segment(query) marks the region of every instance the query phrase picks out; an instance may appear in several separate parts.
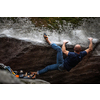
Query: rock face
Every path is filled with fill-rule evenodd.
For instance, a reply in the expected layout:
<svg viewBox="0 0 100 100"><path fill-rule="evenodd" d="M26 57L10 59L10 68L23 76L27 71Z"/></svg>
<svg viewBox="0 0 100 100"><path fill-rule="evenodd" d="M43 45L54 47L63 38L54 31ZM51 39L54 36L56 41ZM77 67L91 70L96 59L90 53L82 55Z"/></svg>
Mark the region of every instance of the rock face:
<svg viewBox="0 0 100 100"><path fill-rule="evenodd" d="M23 82L22 82L17 78L13 75L6 71L2 70L0 70L0 84L23 84Z"/></svg>
<svg viewBox="0 0 100 100"><path fill-rule="evenodd" d="M51 84L49 82L39 79L19 79L26 84Z"/></svg>
<svg viewBox="0 0 100 100"><path fill-rule="evenodd" d="M3 37L1 38L0 39L0 63L4 63L6 65L10 66L13 70L17 70L18 71L22 69L24 72L35 71L39 70L49 65L56 63L56 51L54 50L49 46L40 46L33 44L29 42L27 42L20 40L15 39L13 38ZM61 71L56 70L47 72L47 73L37 76L37 78L47 81L54 84L56 83L61 84L82 83L82 84L87 83L100 83L100 63L100 43L98 42L94 47L94 48L93 52L92 52L85 57L84 58L78 65L69 72L65 71L59 72ZM68 48L69 51L73 51L73 48Z"/></svg>

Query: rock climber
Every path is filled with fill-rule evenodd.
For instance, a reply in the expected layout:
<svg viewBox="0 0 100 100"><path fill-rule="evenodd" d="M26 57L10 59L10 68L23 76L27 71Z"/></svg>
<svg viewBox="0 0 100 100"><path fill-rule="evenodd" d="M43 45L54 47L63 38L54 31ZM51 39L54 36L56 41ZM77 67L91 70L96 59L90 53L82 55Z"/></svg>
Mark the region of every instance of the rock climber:
<svg viewBox="0 0 100 100"><path fill-rule="evenodd" d="M81 46L79 44L75 45L74 50L74 52L69 52L71 51L66 50L66 43L68 43L68 41L64 41L62 47L61 49L61 47L56 45L55 43L51 43L50 39L49 41L47 34L46 36L46 33L44 33L44 38L49 45L51 45L52 48L57 51L57 53L56 64L49 65L43 69L40 70L36 72L31 72L32 76L33 74L35 75L31 78L35 78L37 74L38 75L39 75L47 72L53 70L61 70L59 71L65 70L69 71L74 67L81 61L83 57L87 55L88 53L92 51L93 47L92 39L93 40L92 38L89 38L90 44L89 43L89 48L84 51L82 51ZM64 59L63 58L63 52L67 57Z"/></svg>

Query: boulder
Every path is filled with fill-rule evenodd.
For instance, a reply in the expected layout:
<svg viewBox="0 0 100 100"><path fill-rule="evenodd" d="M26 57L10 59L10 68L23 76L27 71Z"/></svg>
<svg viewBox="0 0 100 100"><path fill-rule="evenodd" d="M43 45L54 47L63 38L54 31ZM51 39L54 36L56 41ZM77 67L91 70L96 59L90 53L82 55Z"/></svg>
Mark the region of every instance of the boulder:
<svg viewBox="0 0 100 100"><path fill-rule="evenodd" d="M0 70L0 84L22 84L24 83L20 81L20 80L10 73L8 71Z"/></svg>
<svg viewBox="0 0 100 100"><path fill-rule="evenodd" d="M0 63L5 63L3 64L8 65L14 70L18 70L16 71L22 70L25 72L36 71L41 69L47 66L48 65L55 64L56 62L56 51L51 48L50 46L46 45L38 45L34 43L29 42L16 39L12 38L4 37L0 37ZM49 82L55 84L72 84L70 83L77 84L81 84L85 83L87 84L100 83L100 67L99 69L100 63L100 42L94 45L94 47L93 52L92 52L85 57L84 58L78 65L69 72L65 71L57 71L59 70L50 71L46 73L41 75L37 75L37 79L41 79ZM68 46L68 48L66 48L70 51L73 51L73 47L72 46ZM83 50L85 49L87 48L83 48ZM64 56L65 58L65 55Z"/></svg>

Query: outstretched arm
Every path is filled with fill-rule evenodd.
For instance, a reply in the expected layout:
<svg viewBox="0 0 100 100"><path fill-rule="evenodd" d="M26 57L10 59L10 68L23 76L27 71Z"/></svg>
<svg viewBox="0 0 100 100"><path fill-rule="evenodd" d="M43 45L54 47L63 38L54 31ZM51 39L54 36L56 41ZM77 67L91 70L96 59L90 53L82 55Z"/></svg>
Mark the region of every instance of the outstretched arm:
<svg viewBox="0 0 100 100"><path fill-rule="evenodd" d="M68 56L69 51L66 50L65 44L69 42L65 41L64 40L62 47L62 52Z"/></svg>
<svg viewBox="0 0 100 100"><path fill-rule="evenodd" d="M90 44L89 43L89 48L85 50L87 53L88 53L93 50L93 43L92 42L93 38L89 38Z"/></svg>

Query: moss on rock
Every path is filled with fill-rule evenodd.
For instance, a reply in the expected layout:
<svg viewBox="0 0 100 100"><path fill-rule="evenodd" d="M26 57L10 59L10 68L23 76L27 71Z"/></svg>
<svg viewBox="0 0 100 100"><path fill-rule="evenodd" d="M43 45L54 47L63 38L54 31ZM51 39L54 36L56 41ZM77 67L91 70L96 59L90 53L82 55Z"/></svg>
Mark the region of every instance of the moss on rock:
<svg viewBox="0 0 100 100"><path fill-rule="evenodd" d="M31 21L36 25L34 26L39 26L39 27L43 25L45 25L43 26L51 29L59 29L59 24L61 25L63 25L63 20L65 20L68 24L69 22L73 24L74 27L78 26L79 25L80 25L81 20L82 22L83 17L31 17ZM58 25L57 20L59 23Z"/></svg>
<svg viewBox="0 0 100 100"><path fill-rule="evenodd" d="M66 21L66 23L72 23L73 27L75 27L81 25L81 21L85 18L88 19L91 17L28 17L36 27L45 27L51 29L59 29L59 25L61 25L63 28L63 22ZM13 20L14 23L18 22L18 17L0 17L0 22L2 22L3 23L5 19L8 20ZM22 17L20 18L24 18L26 17Z"/></svg>

